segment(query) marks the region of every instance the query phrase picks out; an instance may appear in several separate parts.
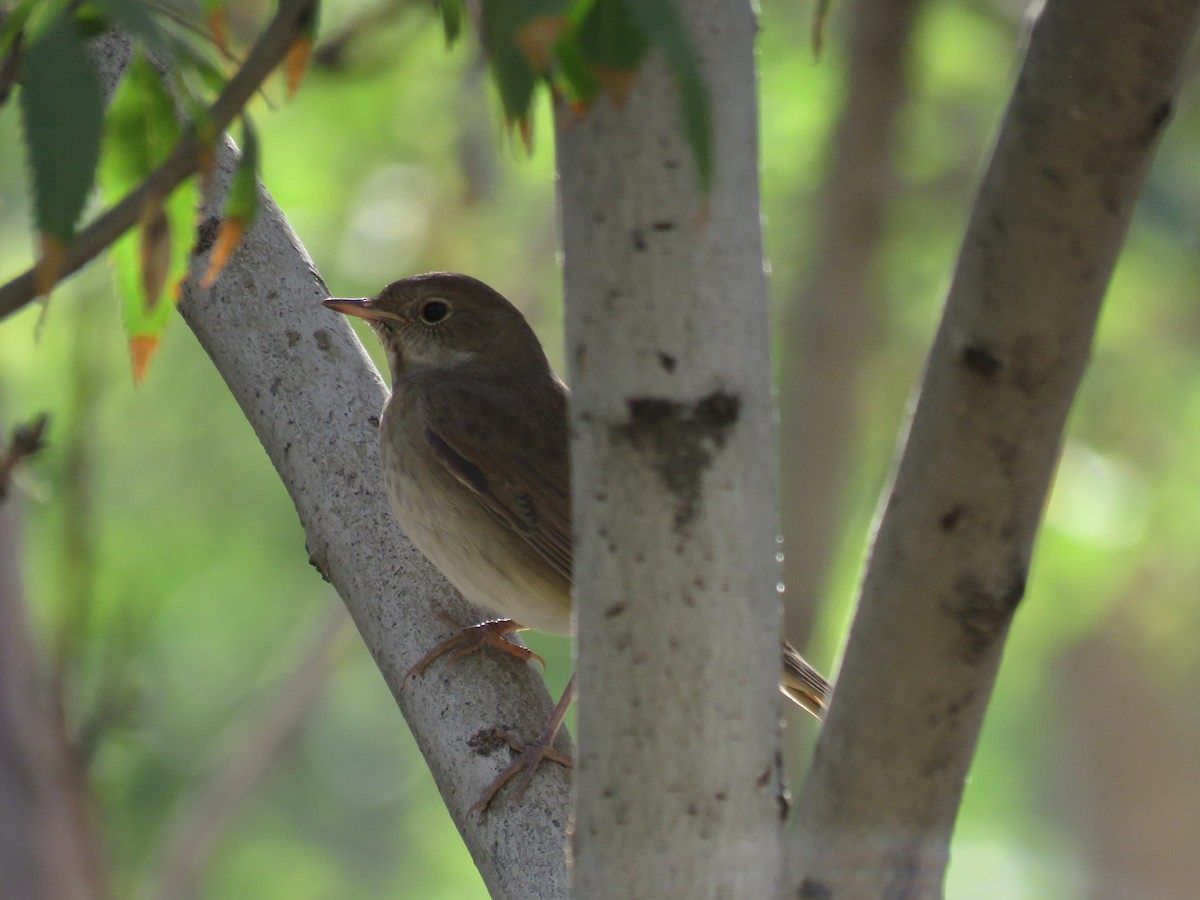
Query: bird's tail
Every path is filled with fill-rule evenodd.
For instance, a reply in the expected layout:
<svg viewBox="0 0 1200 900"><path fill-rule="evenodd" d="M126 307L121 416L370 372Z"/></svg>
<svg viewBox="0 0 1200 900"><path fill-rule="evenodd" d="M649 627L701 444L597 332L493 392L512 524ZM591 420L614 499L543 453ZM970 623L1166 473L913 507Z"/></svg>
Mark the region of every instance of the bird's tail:
<svg viewBox="0 0 1200 900"><path fill-rule="evenodd" d="M787 697L820 720L828 706L831 685L818 671L805 661L798 651L787 642L782 641L782 673L780 689Z"/></svg>

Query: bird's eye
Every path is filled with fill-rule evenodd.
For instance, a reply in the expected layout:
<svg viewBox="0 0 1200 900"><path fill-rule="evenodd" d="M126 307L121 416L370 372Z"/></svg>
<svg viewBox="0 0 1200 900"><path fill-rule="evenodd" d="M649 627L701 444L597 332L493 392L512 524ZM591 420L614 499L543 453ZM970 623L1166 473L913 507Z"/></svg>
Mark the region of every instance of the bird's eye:
<svg viewBox="0 0 1200 900"><path fill-rule="evenodd" d="M437 324L444 320L450 315L451 309L448 303L444 301L436 299L431 299L422 304L418 310L418 314L422 322L432 325Z"/></svg>

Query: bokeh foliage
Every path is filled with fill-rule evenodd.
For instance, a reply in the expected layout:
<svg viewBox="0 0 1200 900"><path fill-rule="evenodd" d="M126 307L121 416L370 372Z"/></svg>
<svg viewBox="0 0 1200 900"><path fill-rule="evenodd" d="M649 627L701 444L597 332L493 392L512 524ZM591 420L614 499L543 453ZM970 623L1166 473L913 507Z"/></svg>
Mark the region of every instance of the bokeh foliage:
<svg viewBox="0 0 1200 900"><path fill-rule="evenodd" d="M307 564L303 537L288 499L235 404L185 327L170 328L146 384L133 390L109 274L101 263L56 291L37 341L33 308L0 325L0 397L6 422L52 411L51 445L30 471L25 576L49 656L66 655L70 721L88 739L95 796L118 897L151 890L163 829L233 740L252 727L313 627L338 600ZM1089 866L1069 788L1079 747L1064 722L1063 662L1072 647L1112 629L1183 732L1200 743L1195 644L1200 631L1200 503L1200 355L1200 253L1199 101L1193 84L1167 134L1110 293L1089 374L1075 412L1026 599L1017 617L955 840L948 894L963 898L1082 896ZM496 89L475 56L469 34L448 49L440 24L422 3L394 3L382 14L364 0L329 5L309 80L290 104L277 83L252 108L260 135L264 179L336 294L359 296L402 274L442 267L469 272L497 286L533 318L554 362L561 362L561 290L556 260L551 129L543 100L536 108L531 156L507 133ZM341 645L333 673L299 733L229 824L201 881L201 897L483 897L483 889L374 665L350 635ZM813 657L828 664L842 639L875 503L884 484L906 402L928 346L980 167L1015 72L1020 24L1001 3L930 4L914 49L914 95L903 121L897 194L879 267L878 330L856 477ZM780 0L763 0L760 53L766 232L776 303L793 303L810 272L827 143L845 83L837 9L819 65L808 46L811 10ZM30 262L30 217L16 108L0 109L0 272L14 274ZM560 690L571 667L564 641L533 639L549 660L552 691Z"/></svg>

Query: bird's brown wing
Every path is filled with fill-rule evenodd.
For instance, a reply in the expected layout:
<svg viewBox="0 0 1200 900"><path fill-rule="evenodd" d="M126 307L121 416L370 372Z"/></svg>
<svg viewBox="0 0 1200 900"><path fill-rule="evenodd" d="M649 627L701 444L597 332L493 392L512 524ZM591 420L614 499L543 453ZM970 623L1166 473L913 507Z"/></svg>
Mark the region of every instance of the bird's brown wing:
<svg viewBox="0 0 1200 900"><path fill-rule="evenodd" d="M565 388L557 381L529 388L533 395L498 388L474 379L470 385L448 378L431 389L425 438L452 475L467 487L494 517L526 540L544 559L569 581L572 575L572 550L568 448Z"/></svg>

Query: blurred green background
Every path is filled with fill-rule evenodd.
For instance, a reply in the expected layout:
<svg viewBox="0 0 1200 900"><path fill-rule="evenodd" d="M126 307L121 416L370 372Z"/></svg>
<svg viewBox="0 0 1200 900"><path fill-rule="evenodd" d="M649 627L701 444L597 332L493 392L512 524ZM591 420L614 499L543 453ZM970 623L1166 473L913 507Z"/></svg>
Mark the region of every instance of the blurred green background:
<svg viewBox="0 0 1200 900"><path fill-rule="evenodd" d="M297 517L255 437L185 325L173 323L144 386L133 389L109 271L99 262L57 290L45 314L33 307L0 324L0 425L51 411L51 444L22 475L23 574L46 657L62 670L72 731L85 751L115 896L156 896L180 846L195 857L200 898L482 898L484 889L382 680L307 558ZM955 835L948 891L952 898L1186 897L1200 880L1193 844L1200 831L1200 452L1200 100L1192 83L1168 129L1108 298L1091 367L1074 413L1025 602L1017 617ZM552 130L543 102L531 159L503 131L494 94L469 37L447 50L438 22L422 3L326 3L323 47L300 95L287 104L276 81L256 104L266 182L334 293L359 297L402 275L436 268L466 271L494 285L529 314L561 372L562 316L556 241ZM964 1L926 4L913 39L910 98L898 122L895 177L877 260L847 491L828 529L838 537L808 650L821 667L833 667L904 412L933 332L977 178L1019 61L1020 4ZM786 320L814 271L831 136L845 94L849 3L836 8L822 60L812 58L808 5L763 0L760 51L765 226L777 320ZM28 266L32 244L16 105L0 108L0 278ZM241 797L228 818L208 825L211 844L185 837L203 814L198 795L230 782ZM250 747L280 709L302 713L255 772ZM533 636L557 694L571 671L567 642ZM267 11L264 3L237 4L248 38ZM808 722L798 723L793 783L802 777ZM786 368L798 342L781 327L775 357ZM281 698L283 685L310 685L299 697ZM781 383L782 402L805 386ZM785 474L795 448L780 448Z"/></svg>

